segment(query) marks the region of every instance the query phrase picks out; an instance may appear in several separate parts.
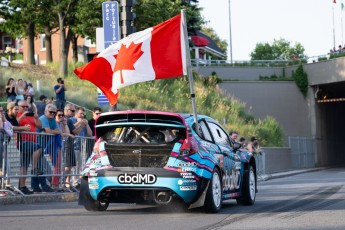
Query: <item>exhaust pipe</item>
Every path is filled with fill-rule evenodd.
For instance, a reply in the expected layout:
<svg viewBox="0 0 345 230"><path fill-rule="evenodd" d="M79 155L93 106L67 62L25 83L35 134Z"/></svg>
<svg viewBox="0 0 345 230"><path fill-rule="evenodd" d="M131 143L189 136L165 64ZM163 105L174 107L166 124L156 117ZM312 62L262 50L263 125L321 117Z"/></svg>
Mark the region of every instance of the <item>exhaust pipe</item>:
<svg viewBox="0 0 345 230"><path fill-rule="evenodd" d="M170 193L171 192L163 191L153 191L153 195L154 201L158 204L163 205L161 204L165 205L170 203L172 199L172 197Z"/></svg>

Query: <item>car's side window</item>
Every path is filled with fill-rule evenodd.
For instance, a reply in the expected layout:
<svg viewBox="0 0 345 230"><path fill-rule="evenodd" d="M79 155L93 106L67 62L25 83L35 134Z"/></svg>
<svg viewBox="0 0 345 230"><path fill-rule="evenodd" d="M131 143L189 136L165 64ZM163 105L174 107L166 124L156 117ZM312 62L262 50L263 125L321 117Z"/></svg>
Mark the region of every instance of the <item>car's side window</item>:
<svg viewBox="0 0 345 230"><path fill-rule="evenodd" d="M199 121L199 131L202 131L199 134L200 137L205 140L213 142L211 141L213 141L210 133L208 129L207 130L206 122L204 121Z"/></svg>
<svg viewBox="0 0 345 230"><path fill-rule="evenodd" d="M214 139L217 144L226 145L230 146L230 143L227 135L221 127L214 123L210 122L208 122L208 126L209 126L211 132Z"/></svg>

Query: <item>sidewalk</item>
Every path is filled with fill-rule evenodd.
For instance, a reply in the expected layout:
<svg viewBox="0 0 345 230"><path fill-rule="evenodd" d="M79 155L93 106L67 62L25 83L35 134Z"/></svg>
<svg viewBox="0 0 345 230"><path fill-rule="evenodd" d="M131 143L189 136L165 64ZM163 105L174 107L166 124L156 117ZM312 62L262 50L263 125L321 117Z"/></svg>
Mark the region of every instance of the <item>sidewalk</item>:
<svg viewBox="0 0 345 230"><path fill-rule="evenodd" d="M0 205L21 204L29 204L43 202L74 202L78 200L79 193L75 192L58 192L54 193L45 193L29 195L16 195L14 196L10 195L4 196L0 196ZM299 174L317 171L326 169L324 168L313 168L311 169L296 170L290 171L277 173L261 175L258 179L258 181L266 181L266 180L279 178L291 176Z"/></svg>

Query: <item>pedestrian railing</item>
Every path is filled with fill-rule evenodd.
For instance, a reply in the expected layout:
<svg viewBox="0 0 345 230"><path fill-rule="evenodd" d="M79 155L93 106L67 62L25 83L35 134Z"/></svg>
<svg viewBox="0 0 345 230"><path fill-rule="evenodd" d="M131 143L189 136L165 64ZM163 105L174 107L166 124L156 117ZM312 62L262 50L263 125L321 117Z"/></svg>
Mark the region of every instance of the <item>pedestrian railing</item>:
<svg viewBox="0 0 345 230"><path fill-rule="evenodd" d="M75 187L80 176L84 165L87 159L91 154L94 143L94 137L82 137L78 136L72 137L62 137L59 135L54 135L45 133L15 132L12 137L7 137L4 132L0 131L0 155L2 152L1 183L1 191L5 191L14 194L13 191L22 194L18 188L17 182L22 178L33 178L37 177L46 179L52 186L58 189L64 188L69 191L77 191Z"/></svg>

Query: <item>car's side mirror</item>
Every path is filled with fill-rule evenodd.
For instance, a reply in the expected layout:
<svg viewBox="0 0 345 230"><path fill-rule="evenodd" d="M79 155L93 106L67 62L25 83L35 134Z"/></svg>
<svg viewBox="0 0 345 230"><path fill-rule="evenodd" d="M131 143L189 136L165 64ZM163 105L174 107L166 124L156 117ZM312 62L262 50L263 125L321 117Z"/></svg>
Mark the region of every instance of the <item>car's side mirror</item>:
<svg viewBox="0 0 345 230"><path fill-rule="evenodd" d="M239 149L241 148L241 144L236 142L233 144L233 149L235 152Z"/></svg>

